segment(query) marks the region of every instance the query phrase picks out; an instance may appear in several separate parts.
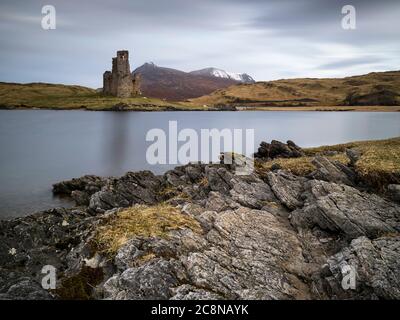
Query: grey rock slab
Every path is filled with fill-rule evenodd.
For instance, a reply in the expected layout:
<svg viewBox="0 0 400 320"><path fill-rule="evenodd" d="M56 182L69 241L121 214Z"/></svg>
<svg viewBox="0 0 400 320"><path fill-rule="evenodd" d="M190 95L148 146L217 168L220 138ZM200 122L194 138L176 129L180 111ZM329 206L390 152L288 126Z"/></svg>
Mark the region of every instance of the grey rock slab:
<svg viewBox="0 0 400 320"><path fill-rule="evenodd" d="M304 190L304 185L306 178L298 177L288 172L281 170L274 172L269 172L267 175L268 184L269 184L277 199L284 205L289 209L293 210L303 205L303 202L301 196Z"/></svg>
<svg viewBox="0 0 400 320"><path fill-rule="evenodd" d="M396 232L400 232L400 206L379 196L360 191L352 187L323 181L309 180L308 190L304 207L291 213L291 223L297 227L310 229L317 225L321 229L344 234L347 238L352 239L362 236L367 236L371 238L375 238L385 233Z"/></svg>

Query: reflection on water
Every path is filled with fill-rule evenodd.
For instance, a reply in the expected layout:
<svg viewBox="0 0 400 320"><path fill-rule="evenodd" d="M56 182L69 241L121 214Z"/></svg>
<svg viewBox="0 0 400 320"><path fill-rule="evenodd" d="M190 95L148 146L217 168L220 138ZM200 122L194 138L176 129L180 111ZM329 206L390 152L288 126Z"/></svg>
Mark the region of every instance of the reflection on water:
<svg viewBox="0 0 400 320"><path fill-rule="evenodd" d="M256 147L263 140L277 139L282 141L291 140L304 147L341 143L356 140L381 139L400 135L400 113L308 112L155 112L148 113L134 112L41 111L27 110L21 111L12 111L0 110L0 218L27 214L37 210L70 204L66 199L52 198L51 185L56 182L87 174L94 174L104 176L117 176L129 171L149 169L159 174L174 166L164 165L149 165L146 160L146 150L151 143L145 140L147 132L153 128L160 128L168 132L168 121L177 121L179 130L191 128L198 132L202 129L254 129Z"/></svg>
<svg viewBox="0 0 400 320"><path fill-rule="evenodd" d="M124 164L124 160L128 154L128 123L129 119L124 112L111 112L104 120L104 131L101 150L105 169L111 175L116 175L121 174Z"/></svg>

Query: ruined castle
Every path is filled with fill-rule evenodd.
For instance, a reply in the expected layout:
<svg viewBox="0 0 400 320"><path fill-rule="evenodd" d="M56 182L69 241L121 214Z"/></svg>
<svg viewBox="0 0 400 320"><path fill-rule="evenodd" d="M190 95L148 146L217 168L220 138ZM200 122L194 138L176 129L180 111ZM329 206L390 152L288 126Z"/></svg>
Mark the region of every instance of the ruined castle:
<svg viewBox="0 0 400 320"><path fill-rule="evenodd" d="M140 78L138 74L132 75L130 70L129 59L129 52L125 50L121 51L117 51L117 56L112 59L112 72L108 71L104 72L103 77L103 93L109 95L124 98L135 96L140 94Z"/></svg>

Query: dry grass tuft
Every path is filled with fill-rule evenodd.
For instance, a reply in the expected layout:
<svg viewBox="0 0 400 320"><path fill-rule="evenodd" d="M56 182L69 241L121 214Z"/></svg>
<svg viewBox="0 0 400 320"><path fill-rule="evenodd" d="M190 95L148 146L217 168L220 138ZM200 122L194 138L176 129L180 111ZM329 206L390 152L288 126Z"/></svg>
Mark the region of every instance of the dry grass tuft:
<svg viewBox="0 0 400 320"><path fill-rule="evenodd" d="M202 177L198 183L199 183L199 185L204 187L208 186L209 182L207 177L205 176L203 177Z"/></svg>
<svg viewBox="0 0 400 320"><path fill-rule="evenodd" d="M380 189L382 189L385 185L393 183L397 184L400 183L400 138L399 138L380 141L368 141L356 147L362 154L362 155L356 164L356 170L365 182Z"/></svg>
<svg viewBox="0 0 400 320"><path fill-rule="evenodd" d="M256 161L256 169L258 173L262 174L271 171L271 167L275 164L277 164L284 170L290 171L292 173L299 176L303 176L312 173L316 168L311 162L313 158L312 156L304 156L306 157L292 158L280 158L276 159L266 162L262 162ZM345 154L338 154L333 156L326 156L331 160L335 160L340 162L344 164L348 164L349 160Z"/></svg>
<svg viewBox="0 0 400 320"><path fill-rule="evenodd" d="M364 182L371 186L381 190L387 185L393 183L400 183L400 137L392 138L393 139L354 142L329 146L324 146L304 149L306 155L305 157L285 159L281 158L266 162L256 162L256 169L261 175L271 170L273 164L279 164L281 168L289 171L296 175L305 176L316 169L311 162L314 155L321 154L323 155L333 151L340 153L332 156L324 155L329 159L338 161L348 165L349 160L345 154L345 149L354 149L360 151L361 155L355 166L356 171Z"/></svg>
<svg viewBox="0 0 400 320"><path fill-rule="evenodd" d="M357 172L365 183L374 187L381 189L388 184L393 183L400 183L400 137L383 140L367 141L353 142L345 144L341 144L332 146L324 146L316 148L310 148L305 150L308 155L314 155L319 153L323 153L327 151L336 151L343 152L347 149L353 148L356 150L360 151L361 155L355 166Z"/></svg>
<svg viewBox="0 0 400 320"><path fill-rule="evenodd" d="M107 254L115 254L121 246L122 246L130 239L134 237L156 237L167 238L170 231L179 229L188 228L195 232L202 233L201 225L193 218L180 212L178 208L163 203L153 206L137 205L121 211L114 216L104 225L98 228L95 240L98 247L101 251Z"/></svg>
<svg viewBox="0 0 400 320"><path fill-rule="evenodd" d="M166 186L166 187L162 189L158 192L161 197L163 197L164 201L166 199L178 199L189 200L191 199L190 195L183 191L181 191L176 188L172 186Z"/></svg>

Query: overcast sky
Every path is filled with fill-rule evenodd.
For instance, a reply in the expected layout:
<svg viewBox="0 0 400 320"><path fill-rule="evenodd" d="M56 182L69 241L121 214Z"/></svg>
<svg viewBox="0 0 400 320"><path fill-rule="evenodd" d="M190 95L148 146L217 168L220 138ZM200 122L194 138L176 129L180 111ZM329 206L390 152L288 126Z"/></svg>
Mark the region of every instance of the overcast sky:
<svg viewBox="0 0 400 320"><path fill-rule="evenodd" d="M246 72L258 80L268 80L298 77L339 77L370 72L400 69L400 0L346 0L291 0L104 0L90 1L62 0L0 0L0 81L15 82L47 82L84 85L97 88L102 86L102 73L111 68L111 59L120 48L130 50L131 69L151 61L158 65L189 71L212 66L234 72ZM357 30L345 30L341 28L342 6L350 3L357 9ZM56 9L56 30L43 30L41 26L42 5L52 4Z"/></svg>

